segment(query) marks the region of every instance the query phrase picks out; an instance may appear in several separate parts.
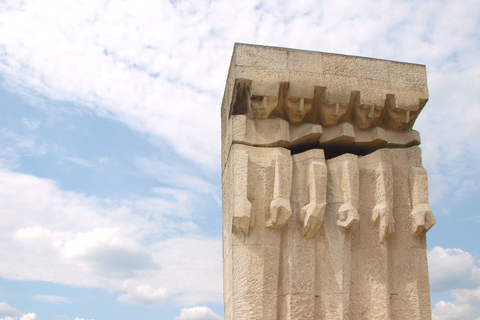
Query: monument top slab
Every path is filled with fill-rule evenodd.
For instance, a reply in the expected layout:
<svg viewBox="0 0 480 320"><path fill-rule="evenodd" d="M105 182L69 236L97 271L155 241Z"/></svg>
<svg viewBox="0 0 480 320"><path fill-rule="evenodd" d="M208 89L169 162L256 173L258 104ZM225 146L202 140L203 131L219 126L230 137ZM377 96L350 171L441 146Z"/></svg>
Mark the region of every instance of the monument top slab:
<svg viewBox="0 0 480 320"><path fill-rule="evenodd" d="M317 141L317 146L332 155L348 152L365 155L382 147L407 147L421 143L418 133L412 129L416 118L428 100L426 69L424 65L361 57L319 52L236 43L234 47L222 108L222 127L223 147L228 149L233 141L249 145L278 146L286 147L292 150L297 147L304 148L306 143L313 148L312 139ZM264 127L272 125L289 129L278 129L282 136L268 138L262 131ZM294 136L302 135L309 136L308 140L288 137L292 131ZM250 137L238 137L239 127L245 127L243 131ZM343 150L332 152L331 143ZM307 132L315 131L317 135L309 135Z"/></svg>

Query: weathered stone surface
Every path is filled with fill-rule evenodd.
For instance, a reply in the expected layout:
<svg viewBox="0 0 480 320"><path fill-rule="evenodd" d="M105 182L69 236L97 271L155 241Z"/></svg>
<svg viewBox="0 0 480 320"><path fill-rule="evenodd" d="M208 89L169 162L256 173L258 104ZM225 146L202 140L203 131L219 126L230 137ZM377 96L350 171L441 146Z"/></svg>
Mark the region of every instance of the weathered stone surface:
<svg viewBox="0 0 480 320"><path fill-rule="evenodd" d="M230 68L222 106L222 164L225 319L379 319L431 319L425 233L436 223L429 206L426 170L421 165L420 135L411 128L428 99L425 66L382 60L289 49L236 44Z"/></svg>

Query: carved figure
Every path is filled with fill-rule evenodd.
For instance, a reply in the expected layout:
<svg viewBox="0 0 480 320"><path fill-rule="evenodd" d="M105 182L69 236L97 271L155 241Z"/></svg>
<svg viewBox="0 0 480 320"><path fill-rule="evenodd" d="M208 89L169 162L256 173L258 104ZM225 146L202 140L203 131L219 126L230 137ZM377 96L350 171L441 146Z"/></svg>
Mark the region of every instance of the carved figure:
<svg viewBox="0 0 480 320"><path fill-rule="evenodd" d="M412 129L413 123L428 99L424 66L387 61L287 49L236 44L222 106L222 158L225 319L340 319L344 320L369 319L431 319L430 309L425 234L436 222L428 203L427 176L421 162L419 133ZM408 72L416 73L415 84L409 86Z"/></svg>

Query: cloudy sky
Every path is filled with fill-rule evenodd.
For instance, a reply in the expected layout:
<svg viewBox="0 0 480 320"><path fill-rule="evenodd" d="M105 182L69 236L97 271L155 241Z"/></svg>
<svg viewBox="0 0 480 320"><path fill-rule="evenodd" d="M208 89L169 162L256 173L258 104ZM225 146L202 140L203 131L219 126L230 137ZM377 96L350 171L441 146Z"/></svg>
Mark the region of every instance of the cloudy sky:
<svg viewBox="0 0 480 320"><path fill-rule="evenodd" d="M480 142L480 2L476 0L388 0L326 1L128 0L0 0L0 320L120 320L133 319L212 320L223 319L222 286L220 153L220 105L234 42L241 42L347 54L426 64L431 98L414 127L422 133L423 162L429 173L431 206L438 224L427 234L434 320L480 319Z"/></svg>

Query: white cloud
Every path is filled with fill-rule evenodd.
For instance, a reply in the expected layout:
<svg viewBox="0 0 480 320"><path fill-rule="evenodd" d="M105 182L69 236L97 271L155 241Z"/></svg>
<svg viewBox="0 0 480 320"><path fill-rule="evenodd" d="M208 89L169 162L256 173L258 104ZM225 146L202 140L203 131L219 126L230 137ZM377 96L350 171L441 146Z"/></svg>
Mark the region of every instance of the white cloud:
<svg viewBox="0 0 480 320"><path fill-rule="evenodd" d="M70 303L73 301L70 298L66 297L59 296L45 295L37 295L32 298L37 301L42 302L53 304Z"/></svg>
<svg viewBox="0 0 480 320"><path fill-rule="evenodd" d="M218 165L219 143L219 106L233 41L249 42L337 52L427 63L429 67L432 97L447 97L427 107L428 121L420 120L424 129L432 129L435 137L440 123L454 129L461 121L467 132L448 137L442 136L442 142L453 148L467 138L467 149L479 149L465 134L475 132L475 117L464 119L463 114L474 113L478 106L478 87L476 59L478 34L472 33L478 26L479 10L474 1L441 3L430 1L419 3L398 1L382 3L366 0L350 6L338 1L262 2L250 1L234 4L228 1L214 1L207 4L196 1L182 1L176 2L143 0L134 2L85 1L80 4L54 1L47 5L32 1L5 1L1 16L3 36L0 43L4 56L0 68L9 80L36 90L52 98L79 102L105 116L112 116L134 129L159 137L187 159L209 165ZM460 102L463 113L451 113ZM456 78L456 88L443 88ZM453 91L461 92L461 100Z"/></svg>
<svg viewBox="0 0 480 320"><path fill-rule="evenodd" d="M22 122L24 126L31 130L36 130L40 125L40 121L36 119L24 118L22 118Z"/></svg>
<svg viewBox="0 0 480 320"><path fill-rule="evenodd" d="M155 289L147 285L140 285L135 287L126 294L122 295L118 298L119 301L131 303L136 304L147 304L145 305L153 304L157 304L162 303L166 301L168 297L168 293L165 288L161 288Z"/></svg>
<svg viewBox="0 0 480 320"><path fill-rule="evenodd" d="M78 165L89 168L95 168L95 164L90 161L84 159L73 157L71 157L65 156L64 159L72 162Z"/></svg>
<svg viewBox="0 0 480 320"><path fill-rule="evenodd" d="M5 128L0 128L0 168L8 168L10 169L18 167L18 163L22 155L41 155L45 154L47 149L45 144L39 141L36 137L31 135L25 136L19 135Z"/></svg>
<svg viewBox="0 0 480 320"><path fill-rule="evenodd" d="M0 320L36 320L36 314L34 313L30 313L24 314L16 309L10 306L5 302L0 302Z"/></svg>
<svg viewBox="0 0 480 320"><path fill-rule="evenodd" d="M450 302L440 301L435 304L432 316L433 320L459 320L472 319L476 316L480 315L477 308L467 304L457 304Z"/></svg>
<svg viewBox="0 0 480 320"><path fill-rule="evenodd" d="M167 297L181 304L219 302L222 298L222 275L221 240L207 238L194 234L182 239L186 225L189 233L194 231L190 224L189 214L180 215L176 212L189 212L190 200L195 200L195 193L190 198L181 196L177 192L173 197L168 189L157 191L156 197L129 199L102 199L62 190L54 182L29 175L0 170L0 198L2 217L0 228L0 259L10 263L0 265L0 276L10 279L46 281L71 285L105 288L124 293L120 300L135 303L151 304L164 302Z"/></svg>
<svg viewBox="0 0 480 320"><path fill-rule="evenodd" d="M20 90L37 93L48 98L76 103L75 108L119 120L135 130L145 133L156 143L183 156L187 161L200 163L209 168L218 168L220 129L219 108L233 43L237 41L367 56L427 64L431 99L415 126L421 131L425 149L433 153L424 156L432 180L432 203L449 212L445 196L459 190L457 200L465 193L476 189L464 184L464 180L478 181L480 171L473 164L480 162L480 147L475 138L479 136L480 82L478 60L480 35L474 31L480 28L480 9L475 0L441 2L430 0L420 2L360 0L353 7L342 1L306 1L287 2L250 0L237 3L225 0L203 2L188 0L171 2L166 0L90 1L75 2L53 1L46 4L32 0L22 1L8 0L0 3L0 51L2 55L0 71L8 83ZM15 160L12 155L3 165L11 167ZM191 183L201 189L203 181L194 179Z"/></svg>
<svg viewBox="0 0 480 320"><path fill-rule="evenodd" d="M435 303L432 314L434 320L455 320L472 319L480 317L480 269L476 260L471 254L460 249L444 249L440 247L434 247L428 254L430 281L432 292L450 291L454 301L440 301Z"/></svg>
<svg viewBox="0 0 480 320"><path fill-rule="evenodd" d="M110 159L106 156L102 156L104 157L100 157L98 160L98 161L100 164L107 163L109 160Z"/></svg>
<svg viewBox="0 0 480 320"><path fill-rule="evenodd" d="M214 313L211 309L205 306L202 307L198 306L197 307L185 308L181 309L181 312L179 316L174 318L176 320L221 320L222 318Z"/></svg>
<svg viewBox="0 0 480 320"><path fill-rule="evenodd" d="M10 317L18 316L22 315L22 313L16 309L10 306L5 302L0 302L0 316L4 317L5 316L12 316Z"/></svg>
<svg viewBox="0 0 480 320"><path fill-rule="evenodd" d="M480 145L477 138L480 134L480 80L479 51L480 7L475 0L442 2L434 1L387 1L359 0L354 7L343 1L235 1L221 0L206 2L191 0L178 1L154 0L101 1L89 0L78 2L56 0L47 2L6 0L0 3L0 72L3 81L15 89L50 99L75 102L69 107L115 119L144 134L166 149L174 151L191 161L213 168L218 167L220 130L219 108L233 42L247 42L376 57L427 64L431 99L417 121L416 127L422 134L425 165L429 171L432 203L448 212L452 195L457 193L457 200L479 190L470 181L479 181ZM192 178L176 165L138 157L137 162L145 174L154 174L159 181L168 182L168 187L160 189L150 198L126 199L99 199L62 190L53 182L15 173L1 171L0 195L5 213L0 240L6 247L0 250L0 257L10 265L0 265L0 275L18 279L35 279L93 286L104 286L131 294L147 279L153 282L152 288L166 288L173 297L182 297L183 301L214 299L221 302L221 263L219 239L180 239L181 230L189 230L192 213L192 194L204 189L206 193L220 193L204 178ZM468 286L468 280L477 281L475 259L458 249L440 249L431 252L431 259L445 262L444 266L432 267L432 287L441 290ZM17 168L20 150L40 154L45 148L33 137L15 137L5 131L0 131L0 168ZM145 263L150 253L160 272L133 266L131 282L125 283L103 276L123 257L136 257ZM199 262L194 268L179 252L197 261L212 260L212 271L205 277L197 276L198 272L207 272ZM177 287L178 273L184 264L193 275ZM199 254L209 244L217 251ZM102 253L113 253L110 258L101 259ZM102 232L111 235L112 239L102 239ZM438 309L454 309L446 303ZM38 249L32 253L32 240ZM188 284L196 289L187 293ZM24 125L34 127L34 123L26 121ZM39 265L34 271L26 266ZM455 262L465 264L454 269Z"/></svg>
<svg viewBox="0 0 480 320"><path fill-rule="evenodd" d="M152 255L149 251L138 244L138 242L131 238L124 238L120 228L96 228L86 233L78 232L74 239L66 241L64 247L64 253L65 257L74 259L78 261L85 272L90 272L100 274L104 277L121 278L132 276L135 272L154 269L158 267L152 259Z"/></svg>
<svg viewBox="0 0 480 320"><path fill-rule="evenodd" d="M473 288L480 285L480 269L477 265L478 263L471 254L460 249L445 249L437 246L428 252L429 271L431 288L432 292L437 292L448 291L454 289Z"/></svg>

